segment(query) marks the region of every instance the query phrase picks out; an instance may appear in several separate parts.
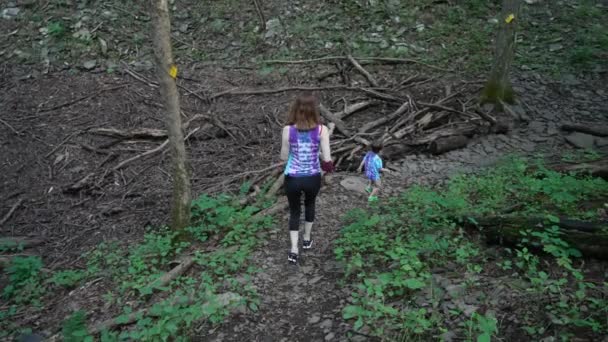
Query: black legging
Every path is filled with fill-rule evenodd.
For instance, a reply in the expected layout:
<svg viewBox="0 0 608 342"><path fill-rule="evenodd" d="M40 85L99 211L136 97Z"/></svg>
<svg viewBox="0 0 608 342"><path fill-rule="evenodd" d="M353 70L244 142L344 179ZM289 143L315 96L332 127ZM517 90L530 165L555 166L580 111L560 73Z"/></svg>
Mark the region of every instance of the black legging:
<svg viewBox="0 0 608 342"><path fill-rule="evenodd" d="M298 231L300 223L301 205L300 201L302 192L304 193L305 219L306 222L313 222L315 218L315 205L316 197L319 192L321 185L321 175L313 175L315 176L297 177L292 177L286 176L285 183L287 196L290 210L289 231Z"/></svg>

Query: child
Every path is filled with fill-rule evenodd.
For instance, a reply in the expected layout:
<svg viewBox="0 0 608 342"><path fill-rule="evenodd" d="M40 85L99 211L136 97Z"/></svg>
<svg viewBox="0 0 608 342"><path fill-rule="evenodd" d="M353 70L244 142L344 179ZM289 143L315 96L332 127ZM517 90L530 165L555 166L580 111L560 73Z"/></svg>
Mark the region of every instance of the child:
<svg viewBox="0 0 608 342"><path fill-rule="evenodd" d="M358 169L358 172L362 172L362 169L365 168L366 177L369 179L369 185L366 189L367 192L371 192L368 198L369 202L377 201L378 197L377 196L381 187L381 173L390 173L390 170L383 168L383 162L379 155L379 154L383 147L382 141L376 141L371 144L371 151L368 151Z"/></svg>

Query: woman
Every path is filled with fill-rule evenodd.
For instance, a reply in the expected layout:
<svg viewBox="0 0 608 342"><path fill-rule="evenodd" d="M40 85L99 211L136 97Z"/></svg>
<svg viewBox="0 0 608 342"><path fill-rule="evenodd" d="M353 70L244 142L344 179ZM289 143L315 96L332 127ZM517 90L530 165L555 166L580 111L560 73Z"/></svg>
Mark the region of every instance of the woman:
<svg viewBox="0 0 608 342"><path fill-rule="evenodd" d="M311 232L315 216L315 202L321 186L321 170L328 173L335 171L331 157L328 128L320 123L319 107L316 98L312 95L304 95L295 99L289 111L287 126L283 127L282 137L281 160L286 161L285 172L285 185L290 211L289 228L290 232L291 248L287 258L290 263L296 264L298 259L298 243L301 208L301 196L304 192L305 219L302 249L312 249ZM319 161L319 149L321 153L322 162Z"/></svg>

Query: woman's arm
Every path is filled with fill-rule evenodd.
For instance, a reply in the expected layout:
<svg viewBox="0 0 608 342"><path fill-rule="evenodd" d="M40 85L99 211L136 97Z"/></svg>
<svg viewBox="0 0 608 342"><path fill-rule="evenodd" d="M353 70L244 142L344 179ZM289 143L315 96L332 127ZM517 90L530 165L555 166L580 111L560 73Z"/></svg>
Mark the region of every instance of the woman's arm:
<svg viewBox="0 0 608 342"><path fill-rule="evenodd" d="M327 126L323 125L320 140L322 158L322 162L323 161L327 162L332 161L331 154L330 146L330 142L329 138L330 132Z"/></svg>
<svg viewBox="0 0 608 342"><path fill-rule="evenodd" d="M282 135L282 143L280 155L280 159L283 161L287 160L289 156L289 127L287 126L283 128Z"/></svg>

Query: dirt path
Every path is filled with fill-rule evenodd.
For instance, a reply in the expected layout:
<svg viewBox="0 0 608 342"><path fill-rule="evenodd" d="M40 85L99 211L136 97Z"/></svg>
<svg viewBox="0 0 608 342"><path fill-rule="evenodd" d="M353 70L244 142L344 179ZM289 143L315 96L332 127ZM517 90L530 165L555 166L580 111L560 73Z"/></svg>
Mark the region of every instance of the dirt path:
<svg viewBox="0 0 608 342"><path fill-rule="evenodd" d="M264 247L259 249L251 258L260 269L252 281L261 298L260 308L258 312L231 318L229 323L209 335L201 336L204 340L219 341L284 341L297 340L306 341L339 340L346 335L350 327L342 322L340 309L350 292L340 286L342 268L335 260L333 252L333 241L339 236L340 217L350 209L364 205L366 198L360 194L349 193L340 186L338 176L331 185L324 187L317 203L317 217L313 232L314 245L310 251L300 251L299 265L295 266L287 263L288 239L286 224L287 216L279 217L279 223L272 232Z"/></svg>

